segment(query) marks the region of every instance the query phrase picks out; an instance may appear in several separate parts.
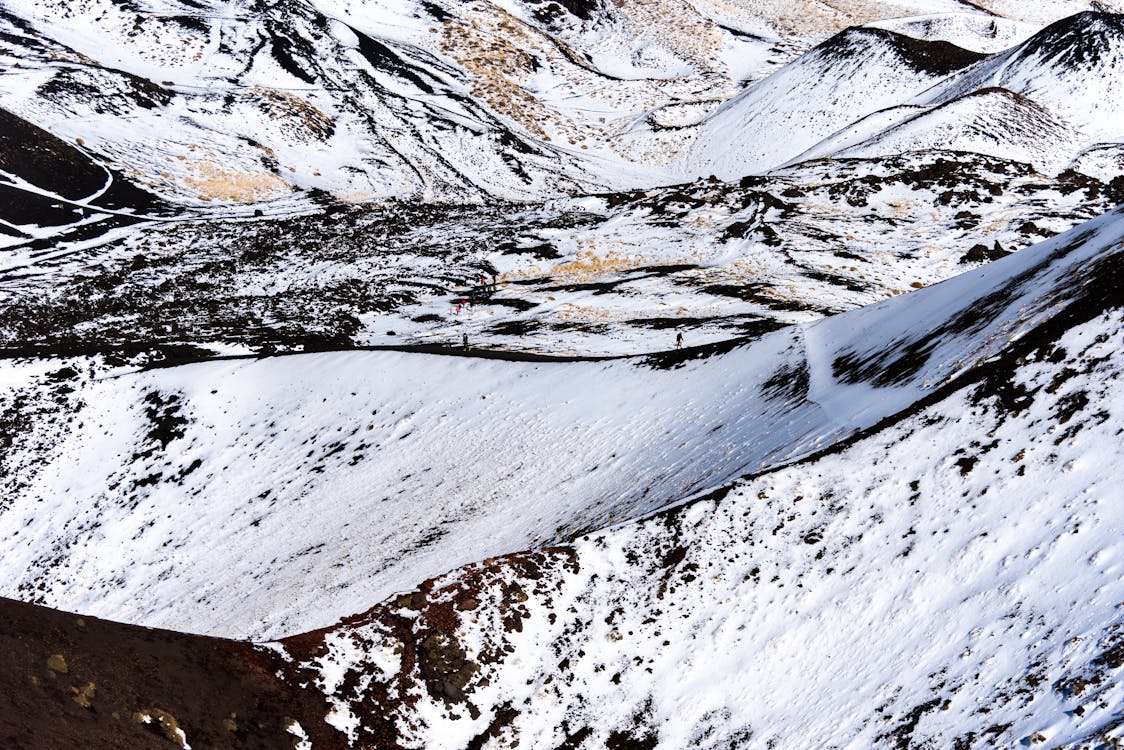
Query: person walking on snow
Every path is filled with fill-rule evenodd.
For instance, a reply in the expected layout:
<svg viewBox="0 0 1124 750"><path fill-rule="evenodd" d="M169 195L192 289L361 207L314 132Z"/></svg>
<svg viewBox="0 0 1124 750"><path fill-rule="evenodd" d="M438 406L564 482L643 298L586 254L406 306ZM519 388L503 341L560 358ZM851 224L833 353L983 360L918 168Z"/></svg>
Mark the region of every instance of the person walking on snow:
<svg viewBox="0 0 1124 750"><path fill-rule="evenodd" d="M683 344L683 336L681 332L677 334L676 341L676 349L681 349Z"/></svg>
<svg viewBox="0 0 1124 750"><path fill-rule="evenodd" d="M469 346L468 337L467 332L462 334L462 349L467 350Z"/></svg>

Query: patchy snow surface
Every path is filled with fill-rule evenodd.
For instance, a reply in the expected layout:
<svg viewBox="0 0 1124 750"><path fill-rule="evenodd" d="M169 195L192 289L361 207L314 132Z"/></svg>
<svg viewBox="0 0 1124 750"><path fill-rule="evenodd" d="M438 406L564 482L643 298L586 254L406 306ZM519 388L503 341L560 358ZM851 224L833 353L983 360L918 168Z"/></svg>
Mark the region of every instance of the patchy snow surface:
<svg viewBox="0 0 1124 750"><path fill-rule="evenodd" d="M1091 260L1117 252L1122 235L1119 215L1113 215L943 284L813 324L783 330L749 343L609 361L527 362L390 352L355 352L219 362L109 377L60 392L65 418L54 421L54 434L8 456L6 503L0 521L7 594L133 622L230 635L274 635L324 624L452 566L617 523L753 473L809 455L908 407L947 381L1004 350L1009 342L1049 317L1074 292ZM34 524L48 508L54 524ZM49 392L48 382L28 385Z"/></svg>
<svg viewBox="0 0 1124 750"><path fill-rule="evenodd" d="M758 0L750 3L598 2L324 0L247 5L235 2L6 0L0 7L0 107L82 149L99 164L177 204L194 208L275 201L317 190L357 204L400 197L428 200L534 199L586 191L666 184L711 172L732 178L777 166L852 122L881 108L901 105L974 58L1024 40L1043 24L1084 9L1119 10L1114 3L1039 3L1034 10L1007 7L994 16L952 0L831 4ZM1050 110L1080 82L1092 95L1080 100L1091 138L1115 137L1112 106L1097 98L1116 77L1107 59L1104 70L1036 65L1008 86L1032 97L1042 90ZM880 21L878 28L852 29L784 68L794 57L848 25Z"/></svg>
<svg viewBox="0 0 1124 750"><path fill-rule="evenodd" d="M1121 268L1124 204L1124 25L1120 2L876 0L542 0L0 0L0 595L181 631L270 640L271 673L308 701L278 727L299 748L332 736L358 747L654 750L658 748L1098 748L1123 744L1120 536ZM208 734L186 722L172 742L206 744Z"/></svg>
<svg viewBox="0 0 1124 750"><path fill-rule="evenodd" d="M1119 14L1087 12L1060 20L1023 41L1025 28L1000 33L999 27L947 17L902 20L849 30L818 47L729 102L701 124L698 140L686 161L687 168L703 175L709 170L727 179L768 170L790 161L816 157L896 154L944 148L1012 158L1057 174L1089 147L1124 139L1120 101L1124 25ZM997 37L1018 44L999 52L996 45L971 43Z"/></svg>
<svg viewBox="0 0 1124 750"><path fill-rule="evenodd" d="M9 356L147 352L177 361L218 355L389 346L459 347L467 333L472 347L576 356L636 354L670 349L680 332L689 347L760 334L876 302L948 278L982 262L1051 237L1124 202L1124 179L1097 180L1074 172L1047 178L1025 164L958 152L937 151L871 159L816 160L736 183L700 181L691 184L526 205L436 206L399 203L384 208L274 205L276 214L153 224L124 229L125 237L80 250L59 242L50 253L0 275L0 345Z"/></svg>
<svg viewBox="0 0 1124 750"><path fill-rule="evenodd" d="M1119 214L1086 239L1087 263L1076 275L1088 296L1025 340L997 347L996 358L881 431L817 456L736 484L715 496L581 539L572 545L469 566L338 626L320 646L297 638L288 644L313 675L320 660L366 648L392 648L416 656L391 680L365 657L351 661L342 697L362 718L365 733L387 747L562 747L729 748L1111 747L1121 739L1124 553L1119 465L1124 381L1119 285L1122 218ZM1057 244L1014 258L893 304L904 329L935 316L931 305L968 289L1006 282L1053 296L1060 309L1071 296L1049 262ZM846 314L835 337L863 319ZM931 359L949 362L938 347Z"/></svg>

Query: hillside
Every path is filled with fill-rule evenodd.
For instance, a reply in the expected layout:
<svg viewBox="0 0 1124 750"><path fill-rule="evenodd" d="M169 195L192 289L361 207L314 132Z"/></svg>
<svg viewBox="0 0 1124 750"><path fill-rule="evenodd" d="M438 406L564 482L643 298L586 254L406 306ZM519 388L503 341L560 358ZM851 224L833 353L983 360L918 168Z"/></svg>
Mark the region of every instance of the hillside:
<svg viewBox="0 0 1124 750"><path fill-rule="evenodd" d="M733 99L702 123L686 168L702 173L711 168L727 179L813 158L866 156L946 149L1013 159L1054 175L1077 163L1080 153L1096 145L1121 141L1120 114L1114 108L1119 99L1123 23L1119 14L1086 12L1060 20L1007 50L996 51L1001 44L974 44L972 39L1016 41L1025 29L968 23L945 17L908 19L844 31ZM944 40L950 39L990 53L974 52Z"/></svg>
<svg viewBox="0 0 1124 750"><path fill-rule="evenodd" d="M1031 99L1002 88L978 89L962 97L932 108L906 107L877 114L857 124L852 131L837 135L798 157L795 162L828 156L839 158L869 158L910 152L953 151L993 156L1033 165L1054 174L1068 167L1085 142L1080 132ZM880 117L884 121L873 126L868 120ZM881 127L886 120L896 123L888 127ZM872 129L877 134L862 139Z"/></svg>
<svg viewBox="0 0 1124 750"><path fill-rule="evenodd" d="M1121 140L1119 94L1122 84L1120 70L1124 61L1124 17L1118 14L1083 13L1056 22L1022 44L987 61L965 75L935 88L923 97L931 102L945 101L971 91L990 86L1002 87L1029 98L1077 127L1093 142Z"/></svg>
<svg viewBox="0 0 1124 750"><path fill-rule="evenodd" d="M1124 222L1124 1L737 0L0 0L0 684L0 749L593 750L986 750L1107 750L1124 745L1120 478Z"/></svg>
<svg viewBox="0 0 1124 750"><path fill-rule="evenodd" d="M695 157L698 171L712 170L721 177L728 179L778 166L852 122L884 108L912 99L935 83L980 60L982 56L943 41L921 41L880 29L853 28L831 39L727 103L704 123Z"/></svg>
<svg viewBox="0 0 1124 750"><path fill-rule="evenodd" d="M1119 431L1120 282L1124 213L1117 211L1067 235L937 286L807 329L806 340L838 342L860 329L879 336L833 349L834 399L824 400L814 371L802 388L838 413L862 390L874 404L925 372L944 374L892 419L819 451L614 528L557 545L467 565L334 626L258 647L106 622L4 600L6 705L0 715L0 736L13 747L42 747L38 732L93 748L221 745L235 747L485 747L501 743L561 747L753 747L785 744L906 748L932 743L967 748L1025 744L1070 748L1097 748L1122 736L1113 707L1120 705L1119 540L1113 456ZM983 344L974 363L959 359L956 341Z"/></svg>
<svg viewBox="0 0 1124 750"><path fill-rule="evenodd" d="M551 747L1012 747L1095 748L1120 740L1120 534L1114 462L1120 419L1120 253L1124 216L1117 214L1078 233L913 296L903 327L970 287L985 293L984 311L1019 305L1011 294L1035 292L1053 298L1056 316L1012 339L997 356L958 375L898 419L804 461L748 478L707 497L558 547L467 566L328 630L282 642L300 663L299 680L314 679L334 705L333 722L356 742L388 747L546 746ZM933 338L913 333L892 353L836 359L835 369L887 387L923 361L956 370ZM1076 263L1068 278L1051 277L1051 263L1065 257Z"/></svg>

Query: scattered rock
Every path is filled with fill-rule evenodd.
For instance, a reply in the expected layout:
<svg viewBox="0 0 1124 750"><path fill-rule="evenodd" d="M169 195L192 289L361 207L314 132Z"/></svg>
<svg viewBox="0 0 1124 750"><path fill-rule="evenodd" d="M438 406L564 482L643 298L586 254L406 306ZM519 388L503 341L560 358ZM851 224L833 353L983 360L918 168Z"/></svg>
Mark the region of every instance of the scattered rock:
<svg viewBox="0 0 1124 750"><path fill-rule="evenodd" d="M52 654L47 660L47 665L50 670L59 674L68 674L69 670L66 660L62 654Z"/></svg>
<svg viewBox="0 0 1124 750"><path fill-rule="evenodd" d="M92 709L92 702L96 692L96 686L94 682L89 682L80 689L72 686L71 690L74 695L73 701L83 708Z"/></svg>
<svg viewBox="0 0 1124 750"><path fill-rule="evenodd" d="M455 703L463 703L466 699L465 689L477 669L477 665L467 658L467 654L455 638L440 632L435 632L428 635L420 645L418 659L421 675L431 696Z"/></svg>

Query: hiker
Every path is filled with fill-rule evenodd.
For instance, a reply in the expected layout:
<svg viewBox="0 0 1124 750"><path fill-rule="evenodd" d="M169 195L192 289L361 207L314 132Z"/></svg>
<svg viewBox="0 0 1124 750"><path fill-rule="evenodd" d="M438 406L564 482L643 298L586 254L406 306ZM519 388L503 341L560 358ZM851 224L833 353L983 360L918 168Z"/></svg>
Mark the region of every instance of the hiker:
<svg viewBox="0 0 1124 750"><path fill-rule="evenodd" d="M468 349L469 345L468 337L467 332L462 334L462 348L466 350Z"/></svg>
<svg viewBox="0 0 1124 750"><path fill-rule="evenodd" d="M494 293L497 289L497 284L496 275L492 273L491 278L491 285L490 290Z"/></svg>
<svg viewBox="0 0 1124 750"><path fill-rule="evenodd" d="M677 334L676 341L676 349L681 349L683 344L683 336L681 332Z"/></svg>

